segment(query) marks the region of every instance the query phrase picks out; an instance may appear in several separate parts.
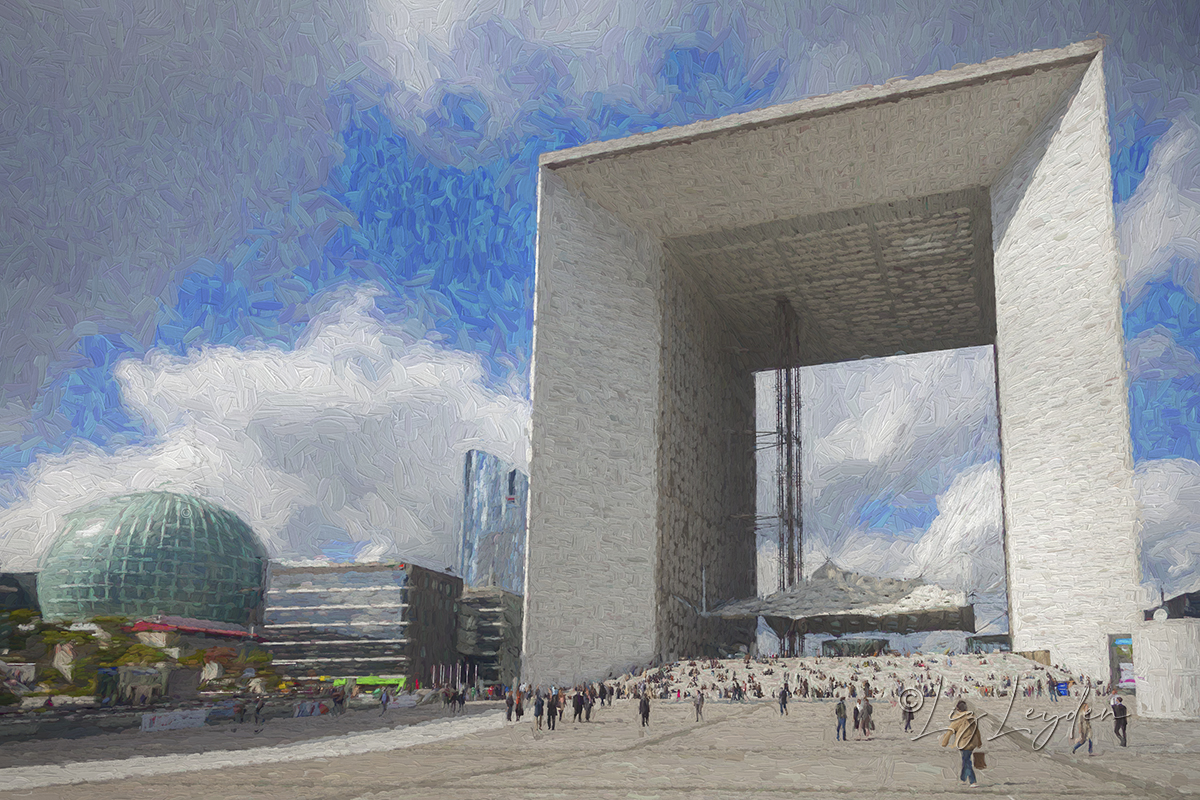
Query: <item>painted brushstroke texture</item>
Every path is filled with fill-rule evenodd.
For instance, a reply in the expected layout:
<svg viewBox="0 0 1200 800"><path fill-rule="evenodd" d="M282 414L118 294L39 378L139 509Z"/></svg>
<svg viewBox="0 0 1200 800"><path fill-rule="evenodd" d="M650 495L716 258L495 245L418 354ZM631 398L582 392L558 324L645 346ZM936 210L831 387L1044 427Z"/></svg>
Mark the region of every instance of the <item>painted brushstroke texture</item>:
<svg viewBox="0 0 1200 800"><path fill-rule="evenodd" d="M1200 288L1200 138L1197 133L1197 21L1185 4L1039 3L964 6L957 2L880 3L502 2L183 3L65 2L0 6L0 563L11 570L32 564L67 510L104 493L162 486L195 490L226 502L250 520L276 554L311 558L330 551L452 561L462 454L480 446L518 464L526 460L536 158L541 152L1027 51L1106 34L1114 186L1125 271L1132 433L1146 526L1143 566L1148 582L1181 591L1196 587L1197 520L1188 501L1200 456ZM956 543L993 541L995 469L979 355L943 355L939 382L976 388L917 407L930 375L920 367L820 367L823 390L808 403L823 420L810 431L805 517L821 555L860 558L859 567L896 572L930 569L920 548L936 534ZM889 371L890 390L865 395L857 376L870 369ZM992 561L982 561L946 579L988 583ZM984 501L968 510L956 497L970 490Z"/></svg>

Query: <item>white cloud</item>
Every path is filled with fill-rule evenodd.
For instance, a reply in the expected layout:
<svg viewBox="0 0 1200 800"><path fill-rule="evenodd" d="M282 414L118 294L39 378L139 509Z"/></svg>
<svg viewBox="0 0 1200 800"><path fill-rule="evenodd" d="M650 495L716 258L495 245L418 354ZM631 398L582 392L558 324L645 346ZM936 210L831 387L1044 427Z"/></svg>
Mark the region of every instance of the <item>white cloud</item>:
<svg viewBox="0 0 1200 800"><path fill-rule="evenodd" d="M439 566L454 565L461 505L462 458L468 449L481 448L526 468L528 403L487 390L478 358L415 341L375 313L372 289L344 293L331 312L316 318L296 350L207 348L181 360L157 352L142 362L127 360L116 369L126 405L147 419L156 443L107 453L80 446L66 455L40 458L23 484L24 498L0 513L6 569L29 568L61 527L62 515L96 498L157 487L201 494L235 511L256 529L273 555L300 558L320 556L322 541L333 539L360 543L359 558L403 557Z"/></svg>
<svg viewBox="0 0 1200 800"><path fill-rule="evenodd" d="M805 441L804 468L817 495L838 482L847 463L860 464L876 483L889 474L911 475L946 457L963 456L979 445L981 436L995 433L995 384L991 347L981 347L818 366L802 371L802 422Z"/></svg>
<svg viewBox="0 0 1200 800"><path fill-rule="evenodd" d="M829 554L838 552L845 535L860 529L859 510L865 501L878 498L895 507L907 504L926 505L963 470L992 456L998 451L994 368L991 348L983 347L817 366L802 370L802 494L806 571L819 565ZM758 451L758 508L761 515L774 514L777 504L775 483L776 453L769 448ZM763 373L756 378L758 430L771 431L775 425L773 374ZM894 535L880 532L880 558L887 560Z"/></svg>
<svg viewBox="0 0 1200 800"><path fill-rule="evenodd" d="M1001 503L1001 482L998 462L992 461L961 472L946 491L937 498L938 515L914 547L914 559L919 575L929 582L948 588L985 593L1004 591L1006 574L1003 546L1003 517Z"/></svg>
<svg viewBox="0 0 1200 800"><path fill-rule="evenodd" d="M904 578L919 578L947 589L989 594L1002 593L1005 588L1005 562L1003 548L999 466L992 461L964 470L937 499L938 515L915 542L873 532L857 531L846 536L832 558L838 566L865 574Z"/></svg>
<svg viewBox="0 0 1200 800"><path fill-rule="evenodd" d="M1143 525L1142 534L1141 561L1144 579L1150 593L1156 601L1161 590L1169 597L1180 593L1200 590L1200 463L1180 458L1146 461L1136 467L1135 480Z"/></svg>
<svg viewBox="0 0 1200 800"><path fill-rule="evenodd" d="M1126 343L1127 360L1131 379L1146 378L1152 380L1162 380L1193 375L1200 373L1200 362L1192 352L1175 341L1169 330L1162 326L1157 326L1145 331Z"/></svg>
<svg viewBox="0 0 1200 800"><path fill-rule="evenodd" d="M1132 196L1117 209L1117 231L1120 250L1123 256L1127 298L1132 302L1138 299L1148 283L1168 277L1200 301L1200 191L1200 126L1186 115L1179 115L1174 121L1167 133L1155 144L1143 179Z"/></svg>

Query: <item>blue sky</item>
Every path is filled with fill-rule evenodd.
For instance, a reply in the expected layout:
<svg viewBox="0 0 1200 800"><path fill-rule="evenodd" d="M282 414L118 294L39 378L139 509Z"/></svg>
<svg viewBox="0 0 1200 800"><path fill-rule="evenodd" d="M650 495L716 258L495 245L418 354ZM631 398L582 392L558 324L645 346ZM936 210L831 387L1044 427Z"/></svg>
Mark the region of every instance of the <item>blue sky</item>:
<svg viewBox="0 0 1200 800"><path fill-rule="evenodd" d="M266 13L246 1L188 12L178 2L64 1L68 13L45 15L11 4L0 11L0 106L11 110L0 117L0 286L0 503L28 539L47 485L56 503L79 502L89 491L63 489L89 464L137 464L190 424L197 427L197 446L235 427L181 390L172 396L188 413L167 413L152 390L136 400L118 364L158 365L158 380L199 369L207 356L274 350L311 353L320 325L375 342L354 364L368 383L405 361L404 349L428 342L431 353L472 354L479 371L455 368L446 396L512 397L518 417L528 393L538 153L691 121L1105 35L1111 118L1114 202L1124 215L1131 282L1124 327L1140 360L1131 373L1131 430L1138 463L1200 458L1200 337L1193 208L1200 201L1196 136L1200 22L1177 3L880 3L506 2L281 4ZM908 484L856 497L837 522L897 536L917 537L937 519L938 500L980 457L960 453L939 466L914 467ZM353 539L372 542L371 497L398 496L422 464L398 467L387 492L335 488L319 514L260 509L255 525L272 530L279 551L313 549L316 538L288 530L342 530ZM194 470L170 471L170 480L231 499L239 492ZM1191 529L1193 510L1180 507L1163 523L1172 535ZM1181 223L1174 231L1150 230L1143 218L1167 210ZM346 492L362 501L359 523L338 516ZM288 450L338 451L333 433ZM436 526L417 511L414 537L436 537ZM1158 162L1154 196L1136 194ZM447 434L452 451L475 434ZM314 487L340 479L314 473Z"/></svg>

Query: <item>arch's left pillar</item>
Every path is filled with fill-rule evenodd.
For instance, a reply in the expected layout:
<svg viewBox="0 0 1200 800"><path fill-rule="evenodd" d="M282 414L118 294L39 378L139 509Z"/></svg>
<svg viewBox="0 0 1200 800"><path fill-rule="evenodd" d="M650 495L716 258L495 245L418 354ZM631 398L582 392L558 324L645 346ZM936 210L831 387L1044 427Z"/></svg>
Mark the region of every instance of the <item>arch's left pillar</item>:
<svg viewBox="0 0 1200 800"><path fill-rule="evenodd" d="M522 679L539 685L561 685L621 671L653 659L655 645L658 484L658 429L660 420L662 248L656 237L634 228L574 192L548 168L540 173L532 389L533 408Z"/></svg>

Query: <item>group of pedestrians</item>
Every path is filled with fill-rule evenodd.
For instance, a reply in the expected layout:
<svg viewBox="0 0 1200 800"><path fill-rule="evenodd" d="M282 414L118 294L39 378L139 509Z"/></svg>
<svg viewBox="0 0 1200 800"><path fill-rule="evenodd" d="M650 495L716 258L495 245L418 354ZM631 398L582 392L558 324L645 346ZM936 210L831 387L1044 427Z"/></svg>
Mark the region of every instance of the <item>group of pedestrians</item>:
<svg viewBox="0 0 1200 800"><path fill-rule="evenodd" d="M456 689L445 687L441 693L443 701L443 707L449 709L452 714L457 714L465 711L465 705L467 698L467 690L464 686Z"/></svg>
<svg viewBox="0 0 1200 800"><path fill-rule="evenodd" d="M965 700L959 700L950 716L948 728L942 736L941 743L943 747L953 744L960 752L961 758L960 781L968 783L972 788L977 786L976 768L985 766L982 753L977 752L983 743L976 715L970 711ZM1072 750L1072 755L1086 744L1089 756L1093 754L1093 721L1096 717L1087 701L1083 701L1075 713L1072 734L1075 744ZM1121 697L1117 696L1111 702L1114 725L1114 734L1120 746L1127 747L1128 710Z"/></svg>
<svg viewBox="0 0 1200 800"><path fill-rule="evenodd" d="M874 708L868 697L857 700L853 709L853 723L856 739L861 734L866 740L870 740L876 728L873 716ZM848 716L846 702L844 697L840 696L834 712L836 724L835 741L847 741L846 729Z"/></svg>
<svg viewBox="0 0 1200 800"><path fill-rule="evenodd" d="M604 683L582 685L575 687L573 696L567 697L567 690L552 686L548 692L539 687L533 690L533 710L536 730L542 730L544 717L547 730L555 730L557 722L561 722L567 706L573 708L573 722L590 722L595 705L611 704L616 692ZM529 685L523 685L516 690L507 692L506 701L506 721L520 721L524 713L524 701L531 691Z"/></svg>
<svg viewBox="0 0 1200 800"><path fill-rule="evenodd" d="M253 715L254 733L260 733L265 729L267 697L259 694L253 706ZM245 724L248 704L240 697L235 700L233 711L234 726L231 730L236 731L239 724Z"/></svg>

